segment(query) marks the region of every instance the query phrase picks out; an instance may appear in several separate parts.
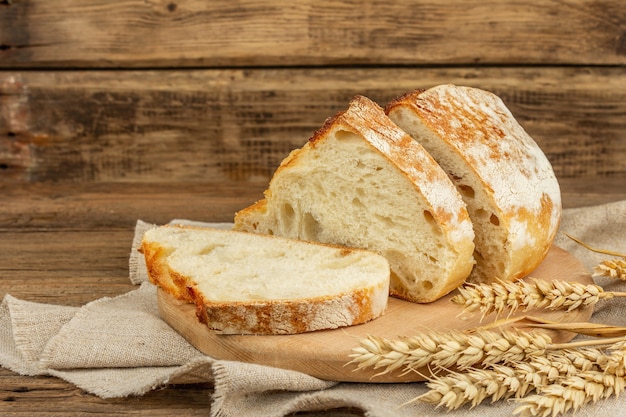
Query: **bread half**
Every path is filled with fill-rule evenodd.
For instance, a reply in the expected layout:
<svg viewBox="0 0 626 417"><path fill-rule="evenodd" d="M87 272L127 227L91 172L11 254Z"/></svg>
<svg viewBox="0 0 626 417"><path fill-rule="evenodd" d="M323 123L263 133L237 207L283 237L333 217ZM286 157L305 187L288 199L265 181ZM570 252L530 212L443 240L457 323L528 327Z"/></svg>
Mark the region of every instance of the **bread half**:
<svg viewBox="0 0 626 417"><path fill-rule="evenodd" d="M357 96L351 102L348 109L329 119L302 148L292 151L275 172L263 200L235 214L235 229L362 248L377 252L388 259L391 269L390 294L415 302L431 302L443 296L463 283L473 267L474 233L465 205L459 193L446 174L424 148L389 120L381 107L365 97Z"/></svg>
<svg viewBox="0 0 626 417"><path fill-rule="evenodd" d="M194 303L200 321L216 332L226 334L292 334L361 324L382 315L387 305L389 281L389 265L384 257L369 251L227 230L173 226L162 226L147 231L143 238L141 249L145 257L150 281L179 299Z"/></svg>
<svg viewBox="0 0 626 417"><path fill-rule="evenodd" d="M499 97L481 89L451 85L441 85L427 90L408 93L387 105L386 112L392 120L428 150L453 180L466 202L476 235L475 257L477 264L468 281L477 282L492 282L496 280L512 280L523 277L535 268L545 257L555 236L560 221L561 211L560 188L550 163L538 145L519 124Z"/></svg>

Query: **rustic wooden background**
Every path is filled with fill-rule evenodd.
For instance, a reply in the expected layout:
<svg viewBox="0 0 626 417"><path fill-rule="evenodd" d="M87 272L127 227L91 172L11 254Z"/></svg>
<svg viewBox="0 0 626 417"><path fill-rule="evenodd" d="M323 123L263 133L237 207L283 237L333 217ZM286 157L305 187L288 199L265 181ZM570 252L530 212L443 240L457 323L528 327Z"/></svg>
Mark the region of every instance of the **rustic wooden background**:
<svg viewBox="0 0 626 417"><path fill-rule="evenodd" d="M561 183L565 208L626 199L626 9L622 0L436 1L345 1L67 0L0 0L0 292L35 301L79 305L104 295L116 295L132 289L126 278L128 251L136 219L160 223L181 217L209 221L230 221L234 212L259 198L275 167L291 149L301 146L327 117L344 108L355 94L366 95L382 104L409 90L448 82L479 87L498 93L550 159ZM75 415L92 413L204 415L209 404L210 387L165 390L131 401L102 401L53 378L25 378L0 368L0 413L4 415Z"/></svg>

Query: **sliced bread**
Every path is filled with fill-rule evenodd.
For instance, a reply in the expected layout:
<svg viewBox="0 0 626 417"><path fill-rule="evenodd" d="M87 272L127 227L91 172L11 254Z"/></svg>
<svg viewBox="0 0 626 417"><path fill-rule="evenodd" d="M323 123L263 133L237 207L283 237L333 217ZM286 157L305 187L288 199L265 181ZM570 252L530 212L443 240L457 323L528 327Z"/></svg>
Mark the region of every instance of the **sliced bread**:
<svg viewBox="0 0 626 417"><path fill-rule="evenodd" d="M469 274L473 265L474 233L465 205L459 193L446 174L424 148L389 120L380 106L365 97L357 96L351 102L348 109L329 119L302 148L292 151L275 172L262 200L236 213L234 221L236 230L275 235L369 249L386 256L391 268L390 294L404 299L422 303L434 301L461 285Z"/></svg>
<svg viewBox="0 0 626 417"><path fill-rule="evenodd" d="M369 251L228 230L175 226L162 226L148 230L144 235L141 248L145 258L150 281L175 297L195 304L199 320L216 332L226 334L292 334L353 325L366 322L382 315L387 305L389 281L389 265L384 257Z"/></svg>
<svg viewBox="0 0 626 417"><path fill-rule="evenodd" d="M385 109L389 117L427 150L447 172L460 191L467 205L476 236L475 257L477 264L469 278L470 282L492 282L496 280L512 280L523 277L535 268L545 257L555 236L560 221L561 211L560 188L550 163L537 144L520 125L500 98L489 92L480 89L447 84L422 91L411 92L389 103Z"/></svg>

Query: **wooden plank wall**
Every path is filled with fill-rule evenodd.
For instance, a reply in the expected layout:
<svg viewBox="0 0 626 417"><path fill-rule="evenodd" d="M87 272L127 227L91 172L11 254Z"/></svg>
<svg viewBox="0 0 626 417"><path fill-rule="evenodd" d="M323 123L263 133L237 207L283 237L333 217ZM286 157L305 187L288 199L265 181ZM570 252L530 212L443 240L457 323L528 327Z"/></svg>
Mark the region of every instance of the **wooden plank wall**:
<svg viewBox="0 0 626 417"><path fill-rule="evenodd" d="M626 195L626 8L621 0L437 1L346 1L63 0L0 0L0 185L5 189L32 184L157 184L182 183L256 184L256 196L282 158L293 148L301 146L328 116L345 107L353 95L364 94L382 104L403 92L449 82L480 87L500 95L551 160L565 193L577 194L592 191L615 199ZM587 201L565 200L579 206Z"/></svg>

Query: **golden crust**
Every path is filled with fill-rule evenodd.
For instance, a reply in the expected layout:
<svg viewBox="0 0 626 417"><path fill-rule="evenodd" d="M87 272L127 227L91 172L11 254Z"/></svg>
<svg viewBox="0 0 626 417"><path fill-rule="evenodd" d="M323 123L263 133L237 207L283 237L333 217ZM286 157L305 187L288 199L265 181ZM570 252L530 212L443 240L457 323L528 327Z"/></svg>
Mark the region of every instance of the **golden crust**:
<svg viewBox="0 0 626 417"><path fill-rule="evenodd" d="M322 297L289 301L268 301L249 303L240 302L236 303L216 303L199 299L196 303L199 307L196 312L201 322L205 323L210 329L218 333L227 334L294 334L362 324L376 318L380 314L373 314L378 309L375 305L376 298L387 297L386 288L370 288L358 289L352 293L339 295L334 297Z"/></svg>
<svg viewBox="0 0 626 417"><path fill-rule="evenodd" d="M139 251L144 254L149 281L158 286L173 296L177 299L191 302L191 299L185 290L185 283L170 274L166 261L167 256L172 252L157 244L143 241Z"/></svg>
<svg viewBox="0 0 626 417"><path fill-rule="evenodd" d="M384 314L388 297L388 282L355 289L351 292L324 297L315 297L291 300L237 301L217 302L208 299L198 290L197 285L192 279L176 272L168 266L167 258L175 249L165 247L156 242L149 242L144 238L140 250L145 257L149 280L166 292L178 299L195 305L197 318L214 332L224 334L293 334L349 326L364 323ZM340 256L347 256L355 252L364 252L360 249L321 243L309 243L322 247L337 249ZM284 238L272 236L262 236L266 239L289 240ZM246 234L248 232L229 231L219 231L225 233ZM192 226L174 226L183 229L200 229Z"/></svg>
<svg viewBox="0 0 626 417"><path fill-rule="evenodd" d="M262 199L243 209L235 213L234 220L235 225L234 229L236 230L238 225L246 223L246 219L256 217L251 215L253 213L262 214L266 213L267 207L267 199ZM247 230L256 230L259 225L255 223L248 225L249 229Z"/></svg>
<svg viewBox="0 0 626 417"><path fill-rule="evenodd" d="M427 90L418 90L406 93L387 104L384 111L390 115L396 110L405 110L436 134L446 146L447 158L456 155L458 160L465 160L468 168L480 182L480 187L491 200L499 223L509 231L512 240L525 236L524 242L505 242L510 254L508 275L496 278L511 280L522 278L536 268L545 257L552 243L560 222L561 204L558 182L547 159L539 147L517 122L500 98L489 92L474 88L443 85ZM457 182L462 179L450 168L449 175ZM489 277L471 277L483 281L490 281Z"/></svg>
<svg viewBox="0 0 626 417"><path fill-rule="evenodd" d="M510 215L511 219L525 224L531 235L536 237L537 241L532 245L527 245L516 253L512 258L513 264L511 269L515 272L509 277L509 280L515 280L523 278L534 270L546 257L550 249L560 222L560 216L556 224L553 224L553 217L552 213L556 210L560 211L560 207L554 207L555 203L548 196L544 194L541 200L541 209L537 212L531 212L526 209L522 209Z"/></svg>

